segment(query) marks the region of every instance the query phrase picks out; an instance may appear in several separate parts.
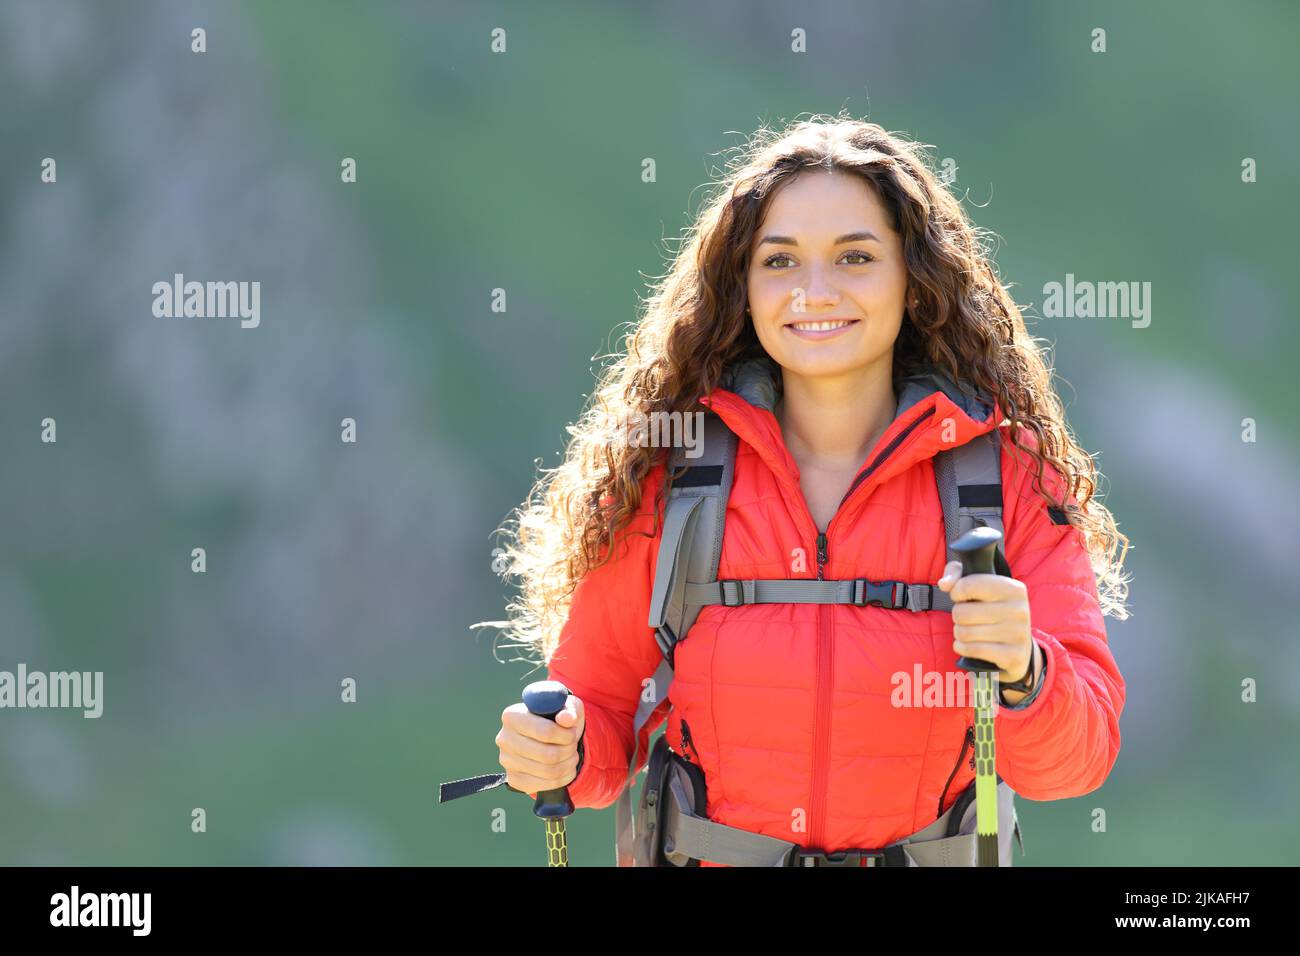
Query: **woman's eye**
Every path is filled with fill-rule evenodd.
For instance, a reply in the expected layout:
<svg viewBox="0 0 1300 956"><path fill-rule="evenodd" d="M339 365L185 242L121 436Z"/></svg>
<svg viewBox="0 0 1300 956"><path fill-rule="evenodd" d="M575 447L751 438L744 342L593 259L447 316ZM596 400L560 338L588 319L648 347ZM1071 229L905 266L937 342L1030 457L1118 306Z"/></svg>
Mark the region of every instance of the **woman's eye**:
<svg viewBox="0 0 1300 956"><path fill-rule="evenodd" d="M855 251L844 254L846 258L855 258L861 260L860 262L851 262L848 264L855 265L864 264L875 261L873 257L865 253ZM788 260L793 261L789 255L785 253L777 253L767 258L764 262L765 266L772 267L778 260Z"/></svg>

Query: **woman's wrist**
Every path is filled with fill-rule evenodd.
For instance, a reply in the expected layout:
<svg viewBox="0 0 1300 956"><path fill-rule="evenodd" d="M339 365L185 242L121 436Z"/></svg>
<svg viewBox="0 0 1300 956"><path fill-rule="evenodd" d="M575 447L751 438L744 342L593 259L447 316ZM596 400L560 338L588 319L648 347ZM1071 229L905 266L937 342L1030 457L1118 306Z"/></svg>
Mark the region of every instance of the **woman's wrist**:
<svg viewBox="0 0 1300 956"><path fill-rule="evenodd" d="M1015 706L1038 690L1044 675L1043 658L1044 653L1036 640L1032 644L1032 649L1028 671L1019 683L1027 684L1027 690L1000 688L999 692L1003 703L1011 706Z"/></svg>

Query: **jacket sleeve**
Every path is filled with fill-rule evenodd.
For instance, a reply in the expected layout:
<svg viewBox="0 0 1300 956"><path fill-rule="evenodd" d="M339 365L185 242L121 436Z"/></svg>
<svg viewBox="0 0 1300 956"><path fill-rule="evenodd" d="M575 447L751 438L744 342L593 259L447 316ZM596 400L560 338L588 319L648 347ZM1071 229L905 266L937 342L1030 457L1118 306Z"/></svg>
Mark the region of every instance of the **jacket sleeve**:
<svg viewBox="0 0 1300 956"><path fill-rule="evenodd" d="M1052 800L1080 796L1101 787L1115 762L1121 745L1119 720L1125 701L1125 682L1110 651L1092 563L1080 531L1051 510L1034 488L1029 454L1011 446L1008 439L1003 448L1005 554L1013 576L1026 585L1030 609L1032 638L1042 647L1047 670L1037 693L1014 708L1000 703L995 712L997 771L1016 793L1032 800ZM1056 497L1064 484L1061 474L1045 462L1043 484Z"/></svg>
<svg viewBox="0 0 1300 956"><path fill-rule="evenodd" d="M662 658L648 619L651 593L660 535L654 525L652 509L655 489L665 473L662 464L652 469L642 484L642 505L630 524L617 535L615 556L606 563L588 571L575 587L567 619L549 664L548 678L564 683L583 702L585 719L578 775L567 789L576 807L604 808L616 802L627 776L632 755L632 724L643 688ZM668 702L664 701L641 730L642 760L646 759L648 739L666 717ZM656 531L653 538L639 532Z"/></svg>

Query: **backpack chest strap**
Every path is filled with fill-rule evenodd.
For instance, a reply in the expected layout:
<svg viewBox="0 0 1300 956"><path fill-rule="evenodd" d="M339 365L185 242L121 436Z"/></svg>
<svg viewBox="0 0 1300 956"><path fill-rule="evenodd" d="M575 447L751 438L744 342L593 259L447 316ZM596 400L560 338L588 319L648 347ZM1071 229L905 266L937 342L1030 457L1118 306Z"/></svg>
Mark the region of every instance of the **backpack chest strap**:
<svg viewBox="0 0 1300 956"><path fill-rule="evenodd" d="M704 583L685 582L685 600L688 605L722 605L730 607L752 604L780 603L843 604L861 607L873 606L917 612L933 610L951 610L953 604L948 594L935 586L927 584L911 584L899 581L876 581L861 578L840 580L780 579L721 580Z"/></svg>

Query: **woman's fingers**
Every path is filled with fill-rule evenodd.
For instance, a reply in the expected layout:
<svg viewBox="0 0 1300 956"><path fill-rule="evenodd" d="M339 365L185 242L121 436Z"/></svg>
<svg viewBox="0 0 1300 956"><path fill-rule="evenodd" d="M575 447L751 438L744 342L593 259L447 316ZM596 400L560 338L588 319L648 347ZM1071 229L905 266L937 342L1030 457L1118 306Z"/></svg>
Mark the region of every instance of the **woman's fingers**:
<svg viewBox="0 0 1300 956"><path fill-rule="evenodd" d="M542 742L517 733L512 733L504 727L495 740L499 747L507 750L517 756L530 761L540 766L552 766L565 762L570 752L576 753L576 744L572 749L565 745Z"/></svg>
<svg viewBox="0 0 1300 956"><path fill-rule="evenodd" d="M943 589L949 592L954 603L972 601L1011 601L1023 598L1027 599L1027 590L1023 582L1013 578L995 574L971 574L958 577L956 581Z"/></svg>
<svg viewBox="0 0 1300 956"><path fill-rule="evenodd" d="M507 782L516 789L526 792L536 792L540 790L557 789L570 783L576 776L578 759L576 755L560 764L542 764L508 751L502 751L499 764L507 771Z"/></svg>
<svg viewBox="0 0 1300 956"><path fill-rule="evenodd" d="M1000 671L1011 675L1004 680L1016 680L1025 673L1032 658L1032 647L1027 657L1023 648L1013 644L955 640L952 648L958 655L978 660L988 661L998 667Z"/></svg>
<svg viewBox="0 0 1300 956"><path fill-rule="evenodd" d="M960 561L951 561L946 564L943 572L938 582L938 586L945 591L950 591L960 577L961 573L962 565Z"/></svg>
<svg viewBox="0 0 1300 956"><path fill-rule="evenodd" d="M951 614L955 626L1003 624L1018 626L1029 621L1029 610L1026 602L1018 600L1006 601L973 601L955 602Z"/></svg>

